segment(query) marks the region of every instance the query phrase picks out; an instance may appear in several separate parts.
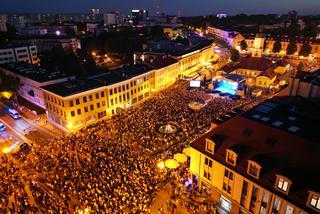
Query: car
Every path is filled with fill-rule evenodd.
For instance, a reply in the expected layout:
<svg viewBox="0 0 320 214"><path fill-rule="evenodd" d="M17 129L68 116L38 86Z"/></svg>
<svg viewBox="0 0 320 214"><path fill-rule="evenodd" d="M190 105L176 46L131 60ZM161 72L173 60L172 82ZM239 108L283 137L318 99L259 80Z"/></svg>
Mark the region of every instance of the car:
<svg viewBox="0 0 320 214"><path fill-rule="evenodd" d="M0 132L7 130L6 129L5 125L2 123L0 123Z"/></svg>
<svg viewBox="0 0 320 214"><path fill-rule="evenodd" d="M14 143L12 147L11 145L11 153L15 154L20 153L28 154L32 149L32 145L28 143L24 142L16 142L15 145Z"/></svg>
<svg viewBox="0 0 320 214"><path fill-rule="evenodd" d="M21 117L19 113L14 109L9 109L9 114L12 118L16 120L16 119L20 119Z"/></svg>

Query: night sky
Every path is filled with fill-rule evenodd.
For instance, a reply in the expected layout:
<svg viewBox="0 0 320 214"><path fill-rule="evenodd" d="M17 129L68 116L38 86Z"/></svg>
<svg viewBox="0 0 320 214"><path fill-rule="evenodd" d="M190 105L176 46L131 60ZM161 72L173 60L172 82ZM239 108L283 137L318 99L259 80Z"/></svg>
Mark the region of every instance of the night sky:
<svg viewBox="0 0 320 214"><path fill-rule="evenodd" d="M132 8L148 9L150 14L154 14L156 5L160 6L162 12L169 14L177 14L179 10L181 15L182 16L205 15L220 12L225 12L228 14L237 14L242 12L251 14L264 13L272 13L283 14L292 9L297 10L299 14L320 14L320 0L0 0L0 12L5 13L12 12L68 12L72 13L77 12L87 12L91 8L100 8L105 11L118 10L123 13L128 14Z"/></svg>

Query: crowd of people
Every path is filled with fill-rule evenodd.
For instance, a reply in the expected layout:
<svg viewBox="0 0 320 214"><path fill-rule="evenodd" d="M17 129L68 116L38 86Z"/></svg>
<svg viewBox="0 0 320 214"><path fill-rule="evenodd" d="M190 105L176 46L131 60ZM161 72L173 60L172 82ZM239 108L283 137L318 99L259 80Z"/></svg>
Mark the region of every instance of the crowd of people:
<svg viewBox="0 0 320 214"><path fill-rule="evenodd" d="M73 133L55 137L46 145L34 148L27 158L13 162L6 154L0 163L0 192L1 196L0 207L0 212L30 211L39 210L51 213L86 212L125 213L147 213L151 204L159 189L169 182L172 175L171 170L162 171L156 167L158 161L170 158L175 154L182 151L189 143L210 128L211 121L236 107L250 103L250 100L232 100L228 98L213 96L200 90L188 90L188 82L181 81L170 88L154 95L150 98L137 106L127 110L123 110L110 119L102 121ZM164 124L174 124L179 130L173 134L160 134L157 128ZM196 111L188 108L188 103L194 102L207 103L202 109Z"/></svg>

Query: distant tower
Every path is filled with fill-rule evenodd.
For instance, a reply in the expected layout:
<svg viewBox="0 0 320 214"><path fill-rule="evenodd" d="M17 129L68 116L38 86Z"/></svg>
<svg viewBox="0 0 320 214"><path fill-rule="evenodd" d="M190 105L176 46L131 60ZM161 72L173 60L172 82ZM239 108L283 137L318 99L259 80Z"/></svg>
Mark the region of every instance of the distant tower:
<svg viewBox="0 0 320 214"><path fill-rule="evenodd" d="M177 17L181 17L181 10L179 9L177 13Z"/></svg>
<svg viewBox="0 0 320 214"><path fill-rule="evenodd" d="M257 57L262 57L262 56L264 45L265 40L264 35L259 33L260 34L257 34L254 40L254 48L252 50L252 56Z"/></svg>
<svg viewBox="0 0 320 214"><path fill-rule="evenodd" d="M160 6L158 5L156 5L156 16L160 16L161 15Z"/></svg>

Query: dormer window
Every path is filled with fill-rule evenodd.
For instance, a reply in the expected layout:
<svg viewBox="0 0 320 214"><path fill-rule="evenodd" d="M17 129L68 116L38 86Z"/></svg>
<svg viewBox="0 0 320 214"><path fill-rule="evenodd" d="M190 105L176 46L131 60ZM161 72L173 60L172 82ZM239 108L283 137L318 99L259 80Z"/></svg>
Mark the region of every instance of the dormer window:
<svg viewBox="0 0 320 214"><path fill-rule="evenodd" d="M255 162L251 161L248 161L248 166L247 173L252 176L256 178L260 178L259 177L261 166Z"/></svg>
<svg viewBox="0 0 320 214"><path fill-rule="evenodd" d="M288 179L283 176L279 175L276 175L276 177L277 177L275 186L276 188L277 189L285 193L286 194L288 194L290 186L291 186L292 182Z"/></svg>
<svg viewBox="0 0 320 214"><path fill-rule="evenodd" d="M228 150L227 148L226 153L226 162L227 162L232 165L234 166L236 165L237 155L236 153L231 150Z"/></svg>
<svg viewBox="0 0 320 214"><path fill-rule="evenodd" d="M206 151L212 154L214 153L214 148L215 146L214 142L208 139L206 139Z"/></svg>
<svg viewBox="0 0 320 214"><path fill-rule="evenodd" d="M308 202L308 206L309 206L318 211L320 211L320 194L319 194L315 192L310 191L309 194Z"/></svg>

